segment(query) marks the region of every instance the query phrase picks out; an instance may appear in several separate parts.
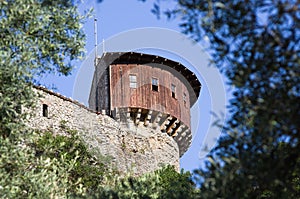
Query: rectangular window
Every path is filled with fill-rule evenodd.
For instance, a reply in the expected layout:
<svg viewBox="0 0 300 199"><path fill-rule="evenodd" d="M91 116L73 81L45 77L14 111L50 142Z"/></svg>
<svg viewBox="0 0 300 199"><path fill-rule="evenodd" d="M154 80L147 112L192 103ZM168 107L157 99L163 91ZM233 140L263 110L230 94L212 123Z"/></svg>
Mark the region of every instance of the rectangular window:
<svg viewBox="0 0 300 199"><path fill-rule="evenodd" d="M171 84L171 94L173 98L176 98L176 86L173 84Z"/></svg>
<svg viewBox="0 0 300 199"><path fill-rule="evenodd" d="M186 95L187 94L183 93L183 101L185 108L186 106Z"/></svg>
<svg viewBox="0 0 300 199"><path fill-rule="evenodd" d="M154 91L158 91L158 79L156 78L152 78L152 90Z"/></svg>
<svg viewBox="0 0 300 199"><path fill-rule="evenodd" d="M47 104L43 104L42 109L43 107L43 113L42 111L43 117L48 117L48 105Z"/></svg>
<svg viewBox="0 0 300 199"><path fill-rule="evenodd" d="M137 76L132 74L129 75L130 84L130 88L137 88Z"/></svg>

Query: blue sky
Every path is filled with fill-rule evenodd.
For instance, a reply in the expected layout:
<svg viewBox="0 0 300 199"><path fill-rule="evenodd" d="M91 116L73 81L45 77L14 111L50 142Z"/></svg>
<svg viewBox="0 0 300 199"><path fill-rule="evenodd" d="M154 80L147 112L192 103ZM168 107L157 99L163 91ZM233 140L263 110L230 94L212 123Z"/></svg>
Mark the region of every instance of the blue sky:
<svg viewBox="0 0 300 199"><path fill-rule="evenodd" d="M206 146L210 148L213 146L219 134L220 130L212 125L216 118L212 116L211 111L220 116L225 112L226 94L227 92L223 82L223 78L215 68L208 66L208 55L202 50L202 46L196 44L186 38L186 36L180 34L180 30L178 26L178 20L168 21L164 16L159 20L151 13L152 3L148 2L144 3L136 0L105 0L101 3L96 3L96 0L84 1L80 6L81 12L94 7L94 14L97 19L98 45L98 54L100 57L103 49L102 40L104 40L104 47L105 51L117 51L136 50L153 54L157 54L182 63L195 73L202 84L202 89L199 99L192 112L192 120L193 142L190 148L181 159L181 168L188 170L193 170L199 167L203 162L203 158L207 152L202 150ZM72 97L77 100L87 105L86 101L93 72L93 61L95 53L94 24L94 20L92 16L83 27L86 34L87 40L86 48L87 54L86 60L76 63L76 68L70 77L61 77L47 76L44 82L56 85L56 91L68 97ZM166 8L175 5L163 4L162 6Z"/></svg>

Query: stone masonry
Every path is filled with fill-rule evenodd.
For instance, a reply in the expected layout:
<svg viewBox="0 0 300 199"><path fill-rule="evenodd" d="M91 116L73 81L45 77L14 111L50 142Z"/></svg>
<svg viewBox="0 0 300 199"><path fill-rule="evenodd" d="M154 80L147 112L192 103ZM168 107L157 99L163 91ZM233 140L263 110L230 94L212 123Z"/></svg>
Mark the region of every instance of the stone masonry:
<svg viewBox="0 0 300 199"><path fill-rule="evenodd" d="M44 131L48 130L54 133L64 133L62 125L66 126L70 129L78 131L83 140L85 141L89 149L98 153L104 156L110 157L112 165L121 172L131 172L135 175L137 175L153 171L164 165L174 165L177 170L179 170L179 151L178 146L174 139L161 131L142 127L138 129L128 129L120 126L120 124L109 116L98 114L78 102L54 92L41 87L35 87L34 90L38 93L39 97L37 105L34 109L34 115L29 124L34 128Z"/></svg>

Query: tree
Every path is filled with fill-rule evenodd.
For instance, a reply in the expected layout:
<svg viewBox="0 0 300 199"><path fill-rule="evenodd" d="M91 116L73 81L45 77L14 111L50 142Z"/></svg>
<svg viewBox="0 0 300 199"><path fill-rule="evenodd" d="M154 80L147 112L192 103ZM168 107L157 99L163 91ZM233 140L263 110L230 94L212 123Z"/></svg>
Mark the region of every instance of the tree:
<svg viewBox="0 0 300 199"><path fill-rule="evenodd" d="M1 122L1 135L6 137L10 135L16 125L20 124L19 116L17 116L20 111L21 106L31 106L33 97L30 87L30 83L32 83L36 77L46 73L55 73L65 75L69 75L72 68L72 60L82 57L84 44L84 36L81 25L85 17L80 15L75 4L72 0L57 1L59 0L43 0L39 1L35 0L9 0L0 2L1 11L0 16L0 81L1 85L0 92L0 98L1 108L0 112Z"/></svg>
<svg viewBox="0 0 300 199"><path fill-rule="evenodd" d="M81 29L81 25L85 17L80 15L73 0L8 0L0 2L0 106L0 173L1 177L0 184L0 195L5 198L28 197L43 198L51 196L55 192L51 189L61 185L62 192L57 193L60 195L66 187L62 182L68 178L68 174L63 172L68 168L60 164L55 160L37 158L33 149L29 147L37 135L25 126L24 121L28 116L21 111L34 105L35 96L31 88L31 84L36 81L34 79L46 73L54 73L64 75L68 75L72 68L72 61L83 56L84 39L84 35ZM37 165L49 166L48 170L40 168Z"/></svg>
<svg viewBox="0 0 300 199"><path fill-rule="evenodd" d="M163 198L177 199L186 198L195 198L197 193L197 188L196 190L195 185L191 180L191 176L189 172L183 172L179 173L175 170L173 166L166 166L154 172L142 175L143 176L134 177L129 174L125 177L118 177L111 181L110 182L109 186L99 186L98 189L93 191L89 196L92 196L96 198L120 198L124 199L127 198L129 199L134 198L138 199L139 198Z"/></svg>
<svg viewBox="0 0 300 199"><path fill-rule="evenodd" d="M169 166L165 166L167 167L163 168L157 172L159 174L160 178L159 187L163 188L162 189L160 193L160 197L158 198L183 198L187 199L191 198L191 199L195 198L198 190L196 188L194 183L191 178L191 173L189 172L185 172L184 173L183 168L180 173L173 168L175 167Z"/></svg>
<svg viewBox="0 0 300 199"><path fill-rule="evenodd" d="M295 179L299 179L299 153L300 145L299 141L300 105L300 2L291 0L263 0L259 1L251 0L244 1L238 0L229 1L211 0L204 1L198 0L174 0L178 3L175 8L166 11L167 17L179 17L181 21L180 26L183 32L197 41L208 38L210 45L209 51L215 64L228 79L228 84L234 87L233 98L230 102L229 108L230 116L223 128L224 133L218 142L217 146L208 157L207 168L197 171L195 177L201 178L201 195L205 198L290 198L299 197L299 180L295 183ZM159 3L163 1L156 1L154 8L159 13ZM286 145L283 150L282 143Z"/></svg>

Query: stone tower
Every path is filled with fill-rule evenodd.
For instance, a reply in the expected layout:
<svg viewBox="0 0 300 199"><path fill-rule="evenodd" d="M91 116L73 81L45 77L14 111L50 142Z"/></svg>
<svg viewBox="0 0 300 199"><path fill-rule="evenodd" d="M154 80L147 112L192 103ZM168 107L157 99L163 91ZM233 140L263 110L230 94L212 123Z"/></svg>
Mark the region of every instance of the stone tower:
<svg viewBox="0 0 300 199"><path fill-rule="evenodd" d="M180 63L159 56L132 52L113 52L111 53L104 53L101 58L98 58L92 83L89 99L89 107L98 112L111 116L120 123L122 127L138 132L142 132L146 129L158 131L165 133L175 140L178 145L180 158L186 152L190 145L192 140L191 125L190 109L196 102L200 92L201 84L194 73Z"/></svg>

